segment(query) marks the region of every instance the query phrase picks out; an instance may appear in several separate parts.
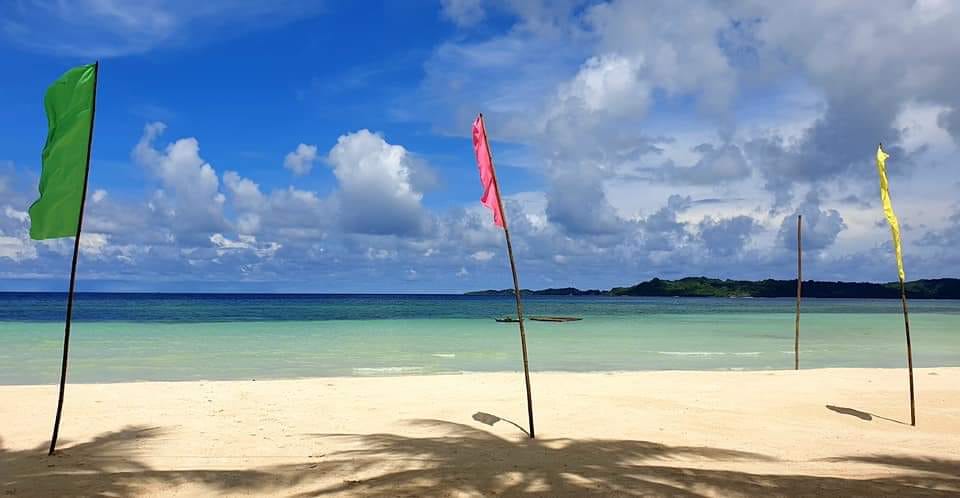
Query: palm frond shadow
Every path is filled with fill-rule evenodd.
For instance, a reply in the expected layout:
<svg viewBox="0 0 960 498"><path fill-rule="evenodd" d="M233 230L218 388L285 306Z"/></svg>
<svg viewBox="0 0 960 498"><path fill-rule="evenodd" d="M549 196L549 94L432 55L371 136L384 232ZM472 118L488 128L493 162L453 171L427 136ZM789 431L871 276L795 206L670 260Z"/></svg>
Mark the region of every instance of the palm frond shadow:
<svg viewBox="0 0 960 498"><path fill-rule="evenodd" d="M152 484L177 485L187 483L200 483L212 489L227 492L234 490L262 490L266 492L287 488L313 475L308 472L293 473L290 468L282 474L269 470L156 470L141 461L138 454L142 453L141 445L147 440L162 436L166 431L160 427L129 426L120 430L105 433L89 441L75 444L62 439L57 454L47 457L47 445L43 444L30 450L6 450L0 438L0 490L7 496L136 496L141 487Z"/></svg>
<svg viewBox="0 0 960 498"><path fill-rule="evenodd" d="M437 420L413 420L411 424L445 432L444 436L410 437L393 434L313 434L319 438L349 439L358 448L329 454L319 470L359 477L297 494L300 498L316 496L353 494L372 497L474 495L521 496L654 496L696 497L703 496L954 496L960 489L960 477L911 472L893 477L873 479L855 479L800 475L771 475L702 468L716 462L760 462L779 464L776 459L761 454L709 447L671 446L645 441L617 440L521 439L509 440L466 425ZM386 459L405 463L404 467L391 472L378 471ZM912 471L911 461L886 462Z"/></svg>
<svg viewBox="0 0 960 498"><path fill-rule="evenodd" d="M837 457L826 459L826 461L844 463L864 463L911 470L931 474L936 474L960 480L960 460L931 457L915 457L899 455L864 455L862 456L855 456Z"/></svg>
<svg viewBox="0 0 960 498"><path fill-rule="evenodd" d="M164 428L133 426L103 434L90 441L73 444L65 442L59 455L47 458L45 444L29 450L5 450L0 439L0 491L9 496L134 496L163 489L172 490L185 485L198 485L207 494L309 496L370 496L375 497L477 495L520 496L898 496L946 497L960 494L959 460L881 455L840 457L827 461L852 465L879 465L899 469L894 476L872 479L857 479L788 474L759 474L708 467L724 464L729 466L760 464L787 468L789 464L761 454L719 448L665 445L646 441L586 439L509 439L466 425L437 420L416 420L409 423L431 436L411 437L394 434L316 434L307 436L343 449L302 463L231 470L192 469L163 471L144 463L149 441L166 435Z"/></svg>

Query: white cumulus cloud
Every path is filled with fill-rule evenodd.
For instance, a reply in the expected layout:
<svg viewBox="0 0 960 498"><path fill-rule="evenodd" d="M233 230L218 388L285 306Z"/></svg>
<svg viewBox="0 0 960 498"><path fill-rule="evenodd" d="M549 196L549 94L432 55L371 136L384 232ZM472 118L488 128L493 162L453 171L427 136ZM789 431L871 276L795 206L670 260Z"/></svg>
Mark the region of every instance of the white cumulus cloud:
<svg viewBox="0 0 960 498"><path fill-rule="evenodd" d="M311 170L317 158L317 146L313 145L309 145L301 143L296 149L285 156L284 163L284 167L290 170L293 174L301 176L308 174Z"/></svg>
<svg viewBox="0 0 960 498"><path fill-rule="evenodd" d="M4 213L7 217L18 221L25 224L29 219L29 214L25 211L21 211L14 208L8 205L4 209Z"/></svg>
<svg viewBox="0 0 960 498"><path fill-rule="evenodd" d="M480 250L475 252L470 255L470 258L478 262L485 262L491 260L494 256L494 252L484 250Z"/></svg>
<svg viewBox="0 0 960 498"><path fill-rule="evenodd" d="M18 262L35 259L39 256L35 245L31 243L25 233L23 236L7 236L0 232L0 258L8 258L14 262Z"/></svg>
<svg viewBox="0 0 960 498"><path fill-rule="evenodd" d="M83 232L80 238L80 251L82 255L93 257L100 257L104 256L109 243L109 235L101 233L91 232Z"/></svg>
<svg viewBox="0 0 960 498"><path fill-rule="evenodd" d="M257 257L264 258L272 258L276 252L282 248L282 244L276 242L258 243L257 238L251 235L239 235L237 240L232 240L219 233L215 233L208 238L212 244L217 248L216 252L218 256L223 256L228 254L232 251L252 251Z"/></svg>
<svg viewBox="0 0 960 498"><path fill-rule="evenodd" d="M132 154L137 163L147 168L159 178L165 191L155 196L154 202L158 211L177 220L177 226L184 229L198 229L215 230L223 225L223 206L226 198L219 190L220 182L214 168L199 155L199 141L193 137L179 139L160 150L154 147L154 142L166 130L166 125L159 122L147 124L141 138L135 147ZM175 198L171 201L167 199L169 192Z"/></svg>
<svg viewBox="0 0 960 498"><path fill-rule="evenodd" d="M424 231L427 218L421 205L422 193L415 186L416 168L421 167L404 147L387 143L382 136L363 129L356 132L340 136L328 155L328 160L338 181L339 189L336 195L341 225L348 232L369 234L416 235Z"/></svg>

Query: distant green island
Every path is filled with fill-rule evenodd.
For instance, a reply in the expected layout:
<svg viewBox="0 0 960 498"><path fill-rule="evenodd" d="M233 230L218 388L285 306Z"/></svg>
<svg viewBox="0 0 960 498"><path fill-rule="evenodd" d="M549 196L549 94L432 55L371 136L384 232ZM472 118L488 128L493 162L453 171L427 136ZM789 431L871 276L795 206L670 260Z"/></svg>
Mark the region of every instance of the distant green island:
<svg viewBox="0 0 960 498"><path fill-rule="evenodd" d="M702 277L688 277L677 280L665 280L657 278L628 287L615 287L609 290L583 290L571 287L536 290L522 289L521 295L548 296L610 296L683 297L796 297L796 280L780 280L768 279L759 281L725 280ZM808 280L803 282L802 296L814 298L850 298L899 299L899 283L834 282ZM952 278L911 280L905 284L907 297L918 299L960 299L960 279ZM514 289L473 291L464 294L473 296L489 296L514 295Z"/></svg>

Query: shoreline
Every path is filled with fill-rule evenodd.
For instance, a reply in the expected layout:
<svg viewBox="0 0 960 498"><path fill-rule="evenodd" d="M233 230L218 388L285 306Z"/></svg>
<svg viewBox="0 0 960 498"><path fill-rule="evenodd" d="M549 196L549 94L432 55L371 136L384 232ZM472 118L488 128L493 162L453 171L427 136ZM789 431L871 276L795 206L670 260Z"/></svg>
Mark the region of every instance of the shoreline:
<svg viewBox="0 0 960 498"><path fill-rule="evenodd" d="M670 371L582 373L540 372L532 380L537 439L528 439L522 375L515 373L374 377L336 377L251 381L187 381L68 385L58 454L46 457L56 397L55 385L0 387L0 492L10 496L359 496L558 496L954 496L960 492L960 367L916 369L918 427L910 427L906 372L901 369L824 369L726 372Z"/></svg>
<svg viewBox="0 0 960 498"><path fill-rule="evenodd" d="M273 382L348 379L396 379L473 376L523 375L523 370L473 371L398 374L342 375L328 375L285 377L234 378L230 379L205 378L165 380L143 379L94 382L71 382L68 375L67 386L76 385L165 384ZM901 367L813 367L797 370L786 368L767 369L721 368L712 370L700 369L660 369L638 370L600 370L578 371L556 370L530 371L530 376L585 375L609 376L614 375L699 374L796 374L802 372L812 372L833 370L840 371L860 370L867 371L903 371L906 376L907 366ZM922 371L945 370L956 370L956 374L960 378L960 365L947 365L943 366L932 366L914 367L915 376ZM0 388L27 387L56 387L58 382L43 384L13 384L0 382Z"/></svg>

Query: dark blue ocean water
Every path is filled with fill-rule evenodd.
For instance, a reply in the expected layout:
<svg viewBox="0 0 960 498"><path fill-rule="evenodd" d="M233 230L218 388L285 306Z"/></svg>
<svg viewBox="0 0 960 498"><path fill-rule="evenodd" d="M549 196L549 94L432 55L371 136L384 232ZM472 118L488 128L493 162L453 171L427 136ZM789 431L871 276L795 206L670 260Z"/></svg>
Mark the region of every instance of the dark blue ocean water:
<svg viewBox="0 0 960 498"><path fill-rule="evenodd" d="M505 296L421 295L399 294L211 294L111 293L79 293L76 297L73 317L74 321L177 322L289 321L403 319L455 318L485 318L515 314L514 298ZM544 296L528 296L523 299L527 315L626 316L646 314L794 313L795 300L791 298L676 298L642 297ZM0 293L0 321L63 321L65 313L66 293ZM807 299L803 301L803 313L902 313L899 300ZM912 313L935 313L960 314L960 301L944 300L914 300L909 303Z"/></svg>

